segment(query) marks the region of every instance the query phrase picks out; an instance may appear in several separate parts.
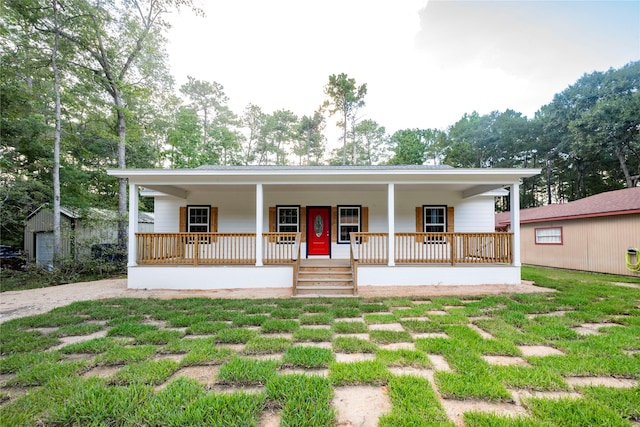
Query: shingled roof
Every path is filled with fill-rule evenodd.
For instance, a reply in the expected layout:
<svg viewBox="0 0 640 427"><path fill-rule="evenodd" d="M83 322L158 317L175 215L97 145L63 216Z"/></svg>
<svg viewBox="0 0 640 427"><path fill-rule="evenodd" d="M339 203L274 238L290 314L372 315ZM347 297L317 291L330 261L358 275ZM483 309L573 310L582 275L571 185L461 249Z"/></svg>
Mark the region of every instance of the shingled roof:
<svg viewBox="0 0 640 427"><path fill-rule="evenodd" d="M636 187L602 193L571 202L560 204L553 204L535 208L523 209L520 212L520 223L544 222L561 220L640 213L640 187ZM496 228L503 228L510 224L510 212L502 212L495 215L495 222Z"/></svg>

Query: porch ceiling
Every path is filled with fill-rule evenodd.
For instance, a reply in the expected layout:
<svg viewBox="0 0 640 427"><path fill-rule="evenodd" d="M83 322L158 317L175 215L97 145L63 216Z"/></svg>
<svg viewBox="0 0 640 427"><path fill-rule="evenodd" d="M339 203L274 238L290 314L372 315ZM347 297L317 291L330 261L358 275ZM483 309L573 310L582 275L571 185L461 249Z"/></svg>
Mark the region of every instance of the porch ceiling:
<svg viewBox="0 0 640 427"><path fill-rule="evenodd" d="M227 192L255 194L256 189L255 184L237 184L233 185L227 184L193 184L171 185L158 185L150 184L141 186L146 189L155 192L180 198L187 198L192 192ZM343 192L387 192L387 184L315 184L301 183L299 184L271 184L263 186L263 192L278 191L291 192L300 191L303 186L305 190L312 191ZM445 184L396 184L396 191L423 191L427 189L431 191L454 192L459 192L466 198L506 187L507 183L481 185L465 183ZM152 196L161 194L148 194Z"/></svg>
<svg viewBox="0 0 640 427"><path fill-rule="evenodd" d="M129 169L107 171L110 175L129 179L130 183L152 190L178 197L187 197L189 193L196 191L237 191L255 192L255 185L261 183L265 192L271 189L290 191L300 190L301 186L318 191L384 191L389 183L394 183L398 192L406 189L446 191L460 192L466 198L511 185L522 178L540 174L540 169L466 169L422 167L382 167L284 167L280 168L258 167L230 167L174 170L170 169Z"/></svg>

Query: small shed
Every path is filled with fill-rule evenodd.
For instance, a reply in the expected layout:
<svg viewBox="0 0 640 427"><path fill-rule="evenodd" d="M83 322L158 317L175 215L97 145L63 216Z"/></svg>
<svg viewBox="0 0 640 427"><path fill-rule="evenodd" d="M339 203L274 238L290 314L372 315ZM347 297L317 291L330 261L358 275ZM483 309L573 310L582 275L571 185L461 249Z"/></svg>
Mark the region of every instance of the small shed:
<svg viewBox="0 0 640 427"><path fill-rule="evenodd" d="M628 248L640 248L640 188L636 187L602 193L571 202L520 210L521 258L524 264L624 275L638 276L639 273L627 269L625 256ZM511 228L509 212L495 214L495 230L506 231Z"/></svg>
<svg viewBox="0 0 640 427"><path fill-rule="evenodd" d="M92 208L84 209L74 209L63 207L61 211L61 220L63 256L72 256L76 259L80 256L90 254L92 245L99 244L112 244L117 242L117 211ZM53 228L53 210L48 207L41 207L28 216L25 221L24 236L24 251L28 260L42 266L50 265L53 260L54 237ZM139 229L148 232L154 232L154 213L139 212Z"/></svg>

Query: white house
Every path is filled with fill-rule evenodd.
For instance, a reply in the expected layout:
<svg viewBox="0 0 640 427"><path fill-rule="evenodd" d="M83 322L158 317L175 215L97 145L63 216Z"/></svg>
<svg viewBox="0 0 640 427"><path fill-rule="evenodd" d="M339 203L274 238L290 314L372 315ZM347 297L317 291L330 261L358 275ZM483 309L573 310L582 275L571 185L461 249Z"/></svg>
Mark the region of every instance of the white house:
<svg viewBox="0 0 640 427"><path fill-rule="evenodd" d="M494 197L506 188L511 192L512 222L519 220L519 183L522 178L538 174L540 169L461 169L438 166L207 166L194 169L121 169L108 171L110 175L130 180L128 284L132 288L212 289L222 288L293 287L293 293L357 292L357 285L437 285L520 284L519 232L503 233L494 231ZM153 233L140 233L138 229L138 192L142 188L155 198L155 228Z"/></svg>

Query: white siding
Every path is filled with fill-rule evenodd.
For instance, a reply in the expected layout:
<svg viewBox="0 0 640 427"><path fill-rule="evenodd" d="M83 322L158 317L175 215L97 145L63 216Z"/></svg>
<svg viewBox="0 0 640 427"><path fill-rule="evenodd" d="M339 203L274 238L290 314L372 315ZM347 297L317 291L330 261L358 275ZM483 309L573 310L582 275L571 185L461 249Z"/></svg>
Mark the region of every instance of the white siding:
<svg viewBox="0 0 640 427"><path fill-rule="evenodd" d="M204 204L218 207L218 232L255 232L255 190L240 186L236 191L193 192L186 200L169 196L155 197L155 220L154 231L159 232L179 232L179 206ZM443 191L429 191L403 190L402 186L397 186L395 204L396 232L415 232L415 207L429 204L454 206L455 232L494 232L494 198L480 196L463 200L460 194ZM387 232L387 198L386 188L359 192L339 190L340 186L334 191L315 191L311 190L287 191L266 187L264 192L263 229L268 230L268 210L270 206L283 205L318 206L361 205L369 208L369 232Z"/></svg>
<svg viewBox="0 0 640 427"><path fill-rule="evenodd" d="M478 196L472 198L463 200L456 206L455 215L455 232L495 232L494 220L495 212L494 197Z"/></svg>

